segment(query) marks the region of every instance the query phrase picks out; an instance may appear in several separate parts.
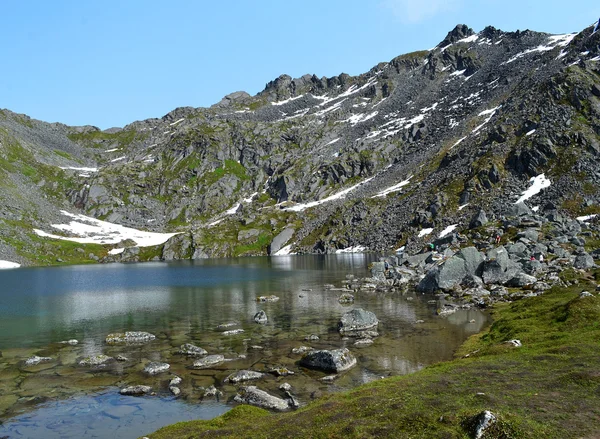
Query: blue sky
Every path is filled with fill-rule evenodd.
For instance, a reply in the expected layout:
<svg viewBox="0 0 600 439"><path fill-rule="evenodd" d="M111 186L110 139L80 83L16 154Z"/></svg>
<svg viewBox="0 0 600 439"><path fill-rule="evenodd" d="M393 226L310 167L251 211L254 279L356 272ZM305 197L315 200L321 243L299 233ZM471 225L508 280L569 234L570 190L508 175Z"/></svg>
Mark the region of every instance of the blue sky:
<svg viewBox="0 0 600 439"><path fill-rule="evenodd" d="M432 48L458 23L465 23L478 32L488 24L507 31L530 29L552 33L577 32L600 18L600 1L582 0L577 2L530 0L309 0L290 2L269 0L171 1L108 0L98 1L65 0L47 1L20 0L3 2L0 32L0 107L51 122L57 121L72 125L94 125L104 129L151 117L160 117L178 106L210 106L229 93L240 90L254 94L262 90L267 82L284 73L297 77L307 73L329 77L344 72L353 75L364 73L377 63L411 51Z"/></svg>

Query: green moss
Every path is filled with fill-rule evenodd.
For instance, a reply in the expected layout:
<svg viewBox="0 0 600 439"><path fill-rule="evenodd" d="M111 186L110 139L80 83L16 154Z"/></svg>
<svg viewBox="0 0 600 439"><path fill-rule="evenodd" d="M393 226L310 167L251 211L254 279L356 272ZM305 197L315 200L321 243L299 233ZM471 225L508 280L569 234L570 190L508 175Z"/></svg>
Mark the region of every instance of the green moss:
<svg viewBox="0 0 600 439"><path fill-rule="evenodd" d="M90 147L95 147L106 146L107 144L117 146L121 148L125 148L135 141L141 141L147 138L149 134L147 133L140 133L134 130L121 131L114 133L109 133L98 130L92 130L82 133L70 133L67 137L74 142Z"/></svg>
<svg viewBox="0 0 600 439"><path fill-rule="evenodd" d="M271 414L255 409L238 407L228 414L209 421L191 421L164 428L151 435L154 439L198 437L251 437L256 438L279 437L343 438L383 437L412 438L460 438L471 437L468 433L474 415L488 409L498 416L499 421L488 433L487 438L568 438L591 437L600 429L600 378L596 370L600 359L600 298L579 299L579 291L593 287L580 278L583 284L577 288L555 288L542 295L495 307L493 311L494 324L484 332L469 339L458 352L455 360L430 366L414 374L380 380L361 386L353 391L325 396L292 413ZM504 342L515 338L522 341L522 348L514 348Z"/></svg>
<svg viewBox="0 0 600 439"><path fill-rule="evenodd" d="M54 152L56 154L62 157L67 159L71 160L74 158L68 152L60 150L55 149Z"/></svg>

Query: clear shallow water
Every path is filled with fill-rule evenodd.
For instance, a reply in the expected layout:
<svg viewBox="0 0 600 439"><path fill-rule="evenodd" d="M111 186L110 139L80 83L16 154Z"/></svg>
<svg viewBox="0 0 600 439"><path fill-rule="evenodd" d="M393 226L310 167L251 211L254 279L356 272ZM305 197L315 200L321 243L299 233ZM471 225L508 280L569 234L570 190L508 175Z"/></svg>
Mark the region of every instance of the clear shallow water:
<svg viewBox="0 0 600 439"><path fill-rule="evenodd" d="M296 373L292 376L278 378L271 374L253 384L281 397L278 387L284 381L291 384L298 399L305 404L315 395L345 389L386 376L413 372L431 363L451 358L452 352L470 335L479 331L488 318L477 310L461 311L444 319L435 315L438 303L427 303L435 297L357 292L355 305L338 304L339 291L325 290L324 283L339 286L348 273L364 278L370 255L297 256L166 263L125 264L23 269L0 272L0 409L0 437L39 437L39 429L45 425L57 438L73 435L73 413L82 413L96 405L101 414L108 407L124 407L125 414L132 405L144 406L139 411L119 417L104 416L99 424L90 417L78 418L76 432L98 436L138 437L164 425L191 418L210 418L228 409L237 388L222 383L226 375L241 369L265 371L275 366L285 366ZM358 365L331 384L319 382L325 373L300 369L296 364L300 357L291 353L291 349L303 345L324 349L348 347L358 359ZM353 346L354 340L342 339L336 329L340 316L354 307L362 307L374 312L380 320L380 335L372 346L360 348ZM192 360L175 354L178 347L187 341L202 347L212 354L222 354L230 361L206 370L191 370ZM143 346L108 346L103 342L108 333L128 330L147 331L157 335L157 340ZM98 370L77 366L79 359L98 353L127 356L129 361ZM128 384L148 384L157 392L157 396L138 399L117 396L116 388ZM172 365L170 372L150 378L141 372L148 361L165 361ZM169 398L168 381L175 374L183 378L182 399ZM226 337L215 327L226 322L235 322L245 333ZM32 367L24 367L22 361L34 354L53 357L55 361ZM222 400L202 399L203 388L214 385L224 392ZM251 318L261 308L269 315L268 325L256 325ZM279 295L278 303L256 304L257 295ZM75 338L81 342L76 346L61 345L57 342ZM306 342L304 336L317 333L319 341ZM94 397L80 395L98 392Z"/></svg>

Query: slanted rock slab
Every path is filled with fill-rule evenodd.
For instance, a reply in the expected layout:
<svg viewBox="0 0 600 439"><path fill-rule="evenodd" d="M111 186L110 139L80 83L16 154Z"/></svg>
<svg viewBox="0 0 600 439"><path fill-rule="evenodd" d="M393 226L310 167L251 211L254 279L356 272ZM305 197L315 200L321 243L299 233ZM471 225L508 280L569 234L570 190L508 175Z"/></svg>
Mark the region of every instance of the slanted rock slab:
<svg viewBox="0 0 600 439"><path fill-rule="evenodd" d="M248 386L240 389L239 393L235 396L234 400L237 402L253 405L258 407L271 410L283 411L289 409L289 404L286 400L274 396L264 391L259 389L255 386Z"/></svg>

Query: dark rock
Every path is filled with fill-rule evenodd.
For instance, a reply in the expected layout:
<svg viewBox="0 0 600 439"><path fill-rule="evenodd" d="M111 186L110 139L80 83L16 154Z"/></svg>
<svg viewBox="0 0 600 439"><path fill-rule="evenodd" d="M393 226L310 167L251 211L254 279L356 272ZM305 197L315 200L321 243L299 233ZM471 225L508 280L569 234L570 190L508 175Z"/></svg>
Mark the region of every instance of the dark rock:
<svg viewBox="0 0 600 439"><path fill-rule="evenodd" d="M488 223L488 219L486 214L484 210L482 209L477 212L479 213L474 215L469 224L469 228L472 229L480 227Z"/></svg>
<svg viewBox="0 0 600 439"><path fill-rule="evenodd" d="M347 348L331 350L322 350L312 351L303 356L298 365L308 368L321 370L327 372L331 371L336 373L347 370L356 365L356 359Z"/></svg>

